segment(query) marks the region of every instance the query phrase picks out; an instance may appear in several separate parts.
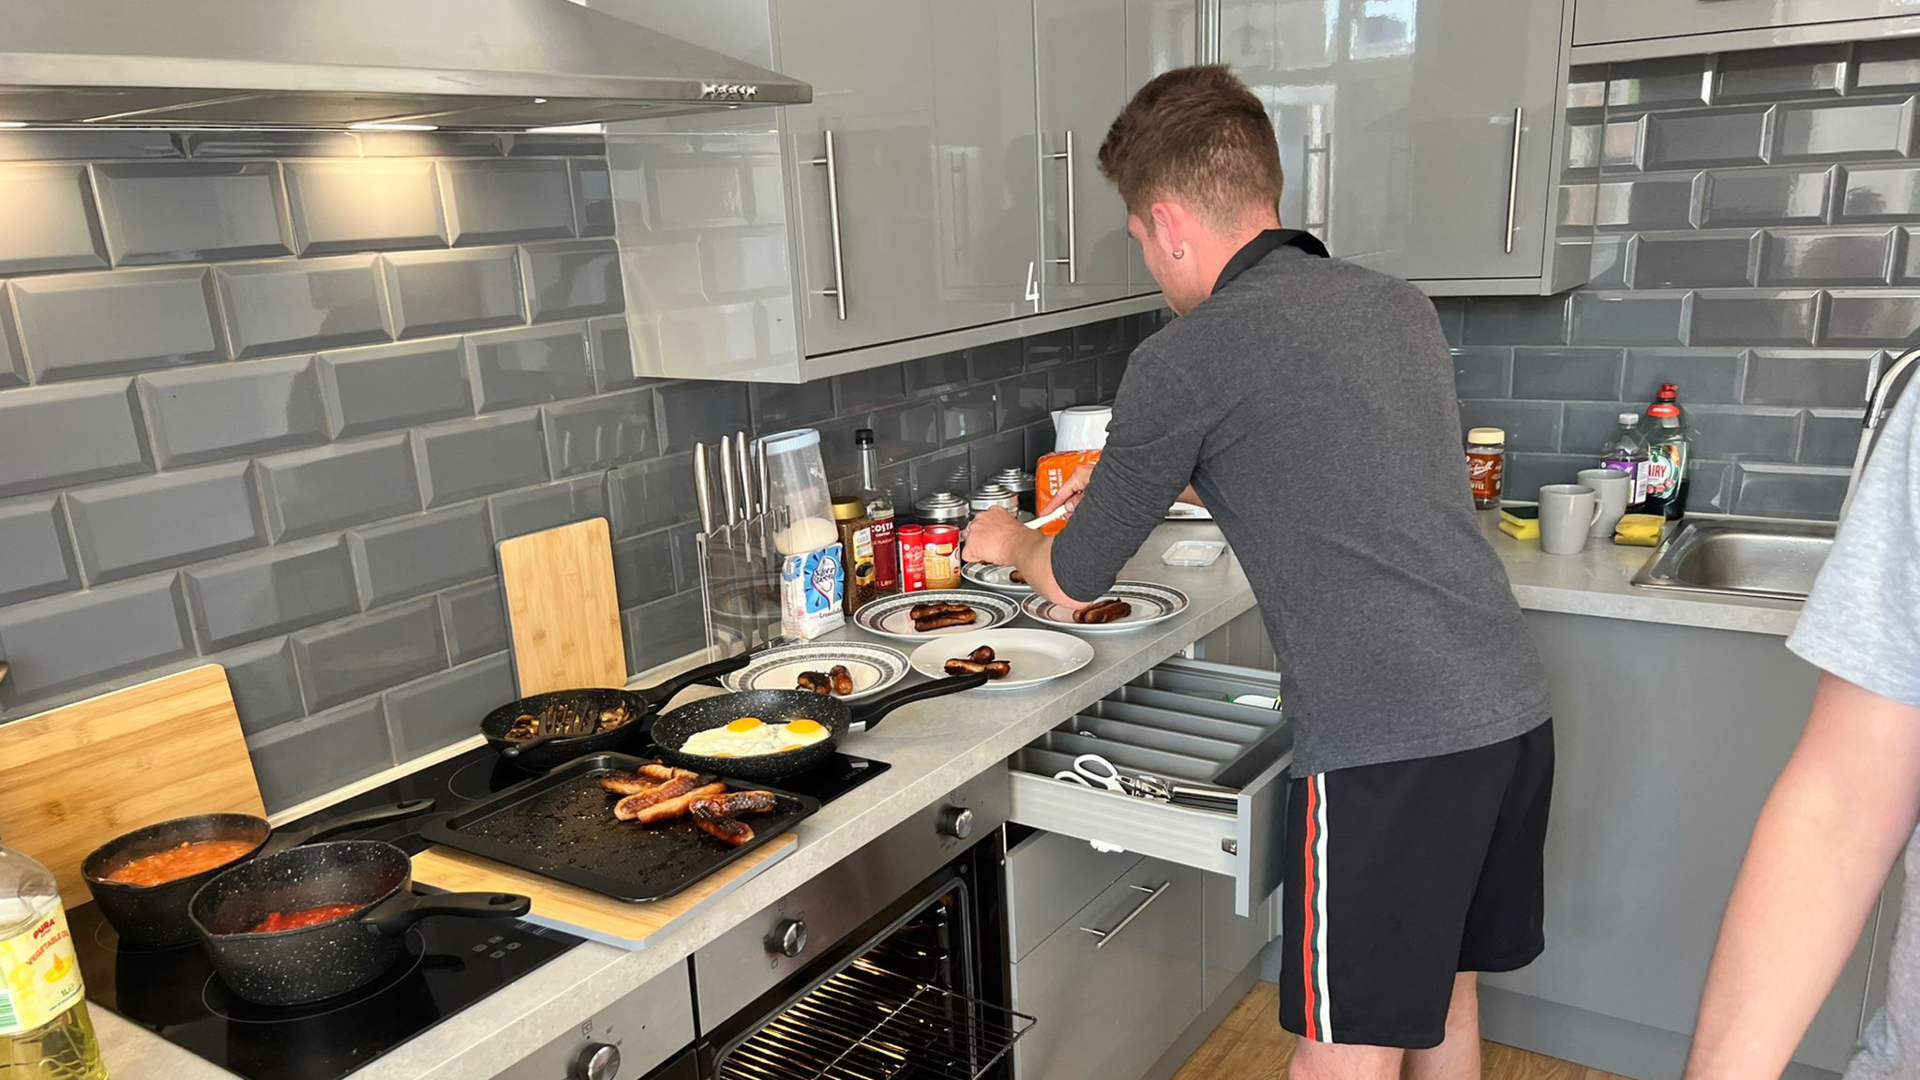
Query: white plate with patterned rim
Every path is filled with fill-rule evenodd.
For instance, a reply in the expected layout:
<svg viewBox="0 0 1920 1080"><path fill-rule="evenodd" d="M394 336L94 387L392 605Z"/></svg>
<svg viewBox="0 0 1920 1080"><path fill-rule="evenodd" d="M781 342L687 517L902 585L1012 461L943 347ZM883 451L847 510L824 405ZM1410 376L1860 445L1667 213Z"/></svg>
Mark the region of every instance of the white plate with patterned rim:
<svg viewBox="0 0 1920 1080"><path fill-rule="evenodd" d="M981 689L1022 689L1076 672L1091 662L1095 655L1093 646L1082 639L1058 631L1002 627L946 637L923 644L912 654L911 663L916 671L936 679L948 677L944 666L949 659L964 658L982 645L992 647L996 660L1006 661L1011 669L1006 677L989 681Z"/></svg>
<svg viewBox="0 0 1920 1080"><path fill-rule="evenodd" d="M1012 580L1011 576L1017 568L1010 565L983 563L968 563L963 566L962 575L965 580L975 586L1000 592L1019 594L1028 594L1034 591L1030 585Z"/></svg>
<svg viewBox="0 0 1920 1080"><path fill-rule="evenodd" d="M1120 599L1131 605L1132 610L1128 615L1108 623L1084 624L1073 621L1073 610L1056 604L1037 593L1023 601L1021 610L1028 617L1045 624L1078 633L1114 633L1130 631L1164 621L1185 611L1190 599L1180 590L1146 581L1121 581L1110 588L1100 599Z"/></svg>
<svg viewBox="0 0 1920 1080"><path fill-rule="evenodd" d="M722 686L729 691L772 689L798 690L798 676L804 672L828 672L836 665L846 665L852 678L854 691L840 700L855 701L875 695L897 684L911 668L907 655L891 647L870 643L841 641L800 644L772 649L760 655L745 667L721 677Z"/></svg>
<svg viewBox="0 0 1920 1080"><path fill-rule="evenodd" d="M852 622L861 629L879 635L910 640L925 640L932 637L949 636L1005 625L1016 618L1020 608L1015 600L995 593L976 590L925 590L885 597L868 603L856 612ZM975 622L923 632L915 629L911 611L917 605L932 603L964 603L974 610Z"/></svg>

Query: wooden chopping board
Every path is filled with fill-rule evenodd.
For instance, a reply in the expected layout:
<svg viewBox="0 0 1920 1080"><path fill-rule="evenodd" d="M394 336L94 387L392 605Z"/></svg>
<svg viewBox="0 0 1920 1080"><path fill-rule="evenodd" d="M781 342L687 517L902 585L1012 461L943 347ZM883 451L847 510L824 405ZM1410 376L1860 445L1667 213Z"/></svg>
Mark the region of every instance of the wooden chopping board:
<svg viewBox="0 0 1920 1080"><path fill-rule="evenodd" d="M609 944L635 950L731 891L797 849L797 836L786 833L678 894L652 903L626 903L467 853L437 846L413 856L415 881L450 891L508 892L526 895L532 899L530 919L578 931Z"/></svg>
<svg viewBox="0 0 1920 1080"><path fill-rule="evenodd" d="M0 726L0 840L47 866L57 877L63 901L70 907L91 899L79 869L86 856L110 838L153 823L203 813L233 812L264 816L264 808L223 666L206 665Z"/></svg>
<svg viewBox="0 0 1920 1080"><path fill-rule="evenodd" d="M519 691L524 696L564 689L625 686L628 680L625 647L615 581L608 520L596 518L503 541L498 547Z"/></svg>

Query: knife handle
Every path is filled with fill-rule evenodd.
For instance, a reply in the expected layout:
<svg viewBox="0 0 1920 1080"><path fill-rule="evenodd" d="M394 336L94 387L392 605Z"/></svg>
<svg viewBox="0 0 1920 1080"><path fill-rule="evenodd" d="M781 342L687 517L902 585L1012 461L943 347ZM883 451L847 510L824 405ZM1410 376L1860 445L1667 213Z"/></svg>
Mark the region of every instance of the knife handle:
<svg viewBox="0 0 1920 1080"><path fill-rule="evenodd" d="M703 443L696 443L693 452L694 485L698 510L703 534L711 534L714 530L714 511L707 446Z"/></svg>
<svg viewBox="0 0 1920 1080"><path fill-rule="evenodd" d="M725 523L729 525L736 524L740 520L736 475L733 460L732 441L730 436L722 435L719 445L719 459L724 505L726 514Z"/></svg>

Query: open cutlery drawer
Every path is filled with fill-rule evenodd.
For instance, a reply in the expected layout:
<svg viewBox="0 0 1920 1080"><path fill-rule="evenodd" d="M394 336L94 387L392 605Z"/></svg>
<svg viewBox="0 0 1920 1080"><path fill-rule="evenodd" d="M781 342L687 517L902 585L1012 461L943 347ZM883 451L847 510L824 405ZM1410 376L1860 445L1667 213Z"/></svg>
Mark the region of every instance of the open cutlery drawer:
<svg viewBox="0 0 1920 1080"><path fill-rule="evenodd" d="M1236 703L1235 697L1279 698L1279 674L1176 658L1154 669L1035 740L1009 759L1012 820L1039 829L1220 874L1234 879L1237 913L1249 916L1281 883L1288 768L1292 759L1293 736L1281 710ZM1088 753L1106 758L1122 775L1232 790L1231 810L1199 808L1086 786L1055 778Z"/></svg>

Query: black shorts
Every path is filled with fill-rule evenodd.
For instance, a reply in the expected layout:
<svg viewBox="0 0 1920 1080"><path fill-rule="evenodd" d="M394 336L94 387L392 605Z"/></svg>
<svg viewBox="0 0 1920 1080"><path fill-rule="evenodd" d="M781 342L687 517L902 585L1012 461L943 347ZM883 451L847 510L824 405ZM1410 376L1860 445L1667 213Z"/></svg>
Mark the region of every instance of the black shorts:
<svg viewBox="0 0 1920 1080"><path fill-rule="evenodd" d="M1511 971L1528 965L1543 952L1543 858L1554 763L1551 721L1521 736L1493 745L1454 754L1332 771L1292 781L1289 794L1280 1013L1284 1029L1313 1041L1423 1049L1442 1043L1456 973Z"/></svg>

